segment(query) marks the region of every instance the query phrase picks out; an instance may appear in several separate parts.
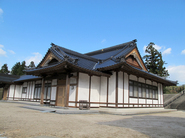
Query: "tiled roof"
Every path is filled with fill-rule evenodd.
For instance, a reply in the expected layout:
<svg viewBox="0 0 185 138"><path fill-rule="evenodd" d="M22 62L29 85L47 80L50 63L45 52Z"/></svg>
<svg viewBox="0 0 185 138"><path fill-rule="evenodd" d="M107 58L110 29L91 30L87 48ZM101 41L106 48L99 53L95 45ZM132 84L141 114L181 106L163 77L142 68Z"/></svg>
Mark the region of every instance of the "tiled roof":
<svg viewBox="0 0 185 138"><path fill-rule="evenodd" d="M32 80L41 79L41 77L30 75L24 75L20 76L20 78L13 81L15 82L18 82Z"/></svg>
<svg viewBox="0 0 185 138"><path fill-rule="evenodd" d="M52 46L47 53L47 55L49 51L57 58L55 59L59 59L59 62L51 65L45 66L40 66L40 64L34 69L27 70L26 72L29 74L33 74L37 75L42 72L42 73L46 73L50 71L56 71L64 69L65 71L65 65L69 66L73 68L73 72L75 69L78 70L91 73L91 74L106 75L106 73L100 71L108 71L114 68L118 68L122 66L124 64L128 64L125 62L125 58L132 50L137 49L136 42L136 40L134 40L129 42L99 50L84 54L79 53L54 44L52 42ZM132 71L133 69L136 71L140 70L143 71L141 69L135 68L133 66ZM151 74L147 74L149 73L145 71L141 73L145 73L150 76L154 76Z"/></svg>
<svg viewBox="0 0 185 138"><path fill-rule="evenodd" d="M0 73L0 83L11 83L15 80L19 78L19 76L14 75L4 74Z"/></svg>

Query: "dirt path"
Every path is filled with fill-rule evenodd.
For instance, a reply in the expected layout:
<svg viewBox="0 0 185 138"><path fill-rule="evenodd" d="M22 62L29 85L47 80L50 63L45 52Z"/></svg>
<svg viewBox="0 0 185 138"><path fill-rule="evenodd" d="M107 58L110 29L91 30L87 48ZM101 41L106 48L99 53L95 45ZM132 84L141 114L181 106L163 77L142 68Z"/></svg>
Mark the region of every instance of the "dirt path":
<svg viewBox="0 0 185 138"><path fill-rule="evenodd" d="M72 115L68 115L52 113L43 113L39 111L29 109L21 108L25 105L20 104L4 102L0 102L0 107L1 111L0 118L0 134L3 134L2 137L15 138L26 138L40 136L65 137L76 138L80 137L81 138L95 138L104 137L108 138L125 137L140 137L144 138L148 136L140 132L135 130L131 127L125 126L122 123L122 126L115 126L115 122L119 120L126 120L131 119L132 121L133 116L122 116L103 114L86 114L82 115L76 114ZM173 112L171 113L165 113L161 114L163 116L185 117L185 112L180 112L178 114ZM114 122L111 124L106 124L106 123ZM154 115L159 116L160 114L156 114Z"/></svg>

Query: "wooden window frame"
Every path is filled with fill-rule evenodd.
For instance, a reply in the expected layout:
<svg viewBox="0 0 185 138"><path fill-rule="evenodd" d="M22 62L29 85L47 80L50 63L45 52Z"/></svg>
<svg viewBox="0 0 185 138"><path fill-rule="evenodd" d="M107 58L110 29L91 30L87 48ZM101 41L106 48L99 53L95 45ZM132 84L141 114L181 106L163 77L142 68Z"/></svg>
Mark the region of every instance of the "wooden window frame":
<svg viewBox="0 0 185 138"><path fill-rule="evenodd" d="M149 99L158 100L158 96L157 93L158 95L158 90L157 86L147 84L143 83L137 81L129 80L129 98L134 98L145 99ZM141 97L139 97L139 88L141 88ZM132 91L131 90L130 88L132 87ZM132 92L132 96L131 97L131 92ZM148 89L148 93L147 95L147 91Z"/></svg>

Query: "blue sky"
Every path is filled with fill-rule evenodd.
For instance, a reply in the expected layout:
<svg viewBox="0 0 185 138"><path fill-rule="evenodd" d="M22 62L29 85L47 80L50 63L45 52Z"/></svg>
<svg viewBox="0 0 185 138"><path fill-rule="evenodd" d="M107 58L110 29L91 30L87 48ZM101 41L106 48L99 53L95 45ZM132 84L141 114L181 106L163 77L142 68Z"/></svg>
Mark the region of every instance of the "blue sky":
<svg viewBox="0 0 185 138"><path fill-rule="evenodd" d="M163 58L167 64L165 65L169 71L170 75L169 79L174 80L178 80L180 84L185 84L185 7L185 0L167 0L169 1L161 0L84 0L0 0L0 68L3 64L7 63L10 70L13 65L17 62L27 61L27 66L32 59L37 65L47 51L50 46L51 42L64 47L81 53L85 53L130 41L137 38L137 46L142 56L145 55L143 48L151 42L155 43L158 50L163 53Z"/></svg>

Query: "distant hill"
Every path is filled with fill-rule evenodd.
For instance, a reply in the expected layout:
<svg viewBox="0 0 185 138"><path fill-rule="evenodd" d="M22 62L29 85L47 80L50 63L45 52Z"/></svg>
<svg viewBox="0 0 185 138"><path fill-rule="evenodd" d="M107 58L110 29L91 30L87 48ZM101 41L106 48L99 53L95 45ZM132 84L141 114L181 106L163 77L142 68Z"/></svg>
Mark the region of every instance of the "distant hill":
<svg viewBox="0 0 185 138"><path fill-rule="evenodd" d="M185 90L185 85L180 85L182 86L169 86L164 88L163 93L166 94L176 94L184 90Z"/></svg>

